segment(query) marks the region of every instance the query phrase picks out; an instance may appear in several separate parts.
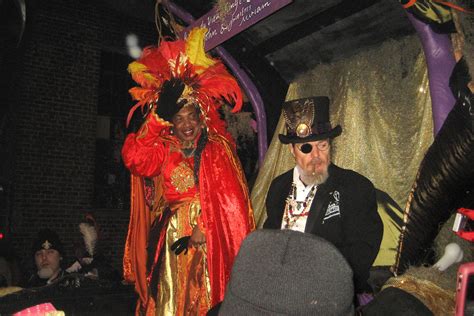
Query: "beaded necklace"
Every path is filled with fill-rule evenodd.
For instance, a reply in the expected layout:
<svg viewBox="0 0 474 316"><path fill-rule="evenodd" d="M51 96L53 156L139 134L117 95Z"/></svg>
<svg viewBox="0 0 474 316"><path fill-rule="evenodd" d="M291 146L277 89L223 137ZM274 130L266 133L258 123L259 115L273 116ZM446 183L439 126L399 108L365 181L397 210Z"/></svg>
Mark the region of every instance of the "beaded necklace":
<svg viewBox="0 0 474 316"><path fill-rule="evenodd" d="M185 158L189 158L189 157L193 156L194 153L196 149L195 147L193 148L183 148L181 149L182 153Z"/></svg>
<svg viewBox="0 0 474 316"><path fill-rule="evenodd" d="M194 153L196 149L196 145L195 145L194 141L185 141L182 143L181 150L181 151L184 157L187 158L191 157Z"/></svg>
<svg viewBox="0 0 474 316"><path fill-rule="evenodd" d="M318 185L313 186L303 202L299 201L296 201L296 185L293 181L288 198L286 199L286 203L284 213L284 217L283 217L285 224L284 229L292 229L296 222L299 218L304 216L308 216L310 208L316 192Z"/></svg>

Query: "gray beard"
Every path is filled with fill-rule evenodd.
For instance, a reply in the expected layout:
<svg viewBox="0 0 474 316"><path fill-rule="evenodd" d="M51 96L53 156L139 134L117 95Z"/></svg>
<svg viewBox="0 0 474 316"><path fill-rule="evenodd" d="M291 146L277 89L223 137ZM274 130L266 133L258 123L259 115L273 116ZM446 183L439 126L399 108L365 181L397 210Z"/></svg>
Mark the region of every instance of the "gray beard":
<svg viewBox="0 0 474 316"><path fill-rule="evenodd" d="M328 176L328 172L326 167L322 173L319 174L313 173L306 174L298 165L296 167L300 175L300 179L306 186L313 185L319 185L323 183L327 180Z"/></svg>
<svg viewBox="0 0 474 316"><path fill-rule="evenodd" d="M47 267L44 268L41 268L37 273L39 277L39 278L44 279L50 279L54 272L51 268Z"/></svg>

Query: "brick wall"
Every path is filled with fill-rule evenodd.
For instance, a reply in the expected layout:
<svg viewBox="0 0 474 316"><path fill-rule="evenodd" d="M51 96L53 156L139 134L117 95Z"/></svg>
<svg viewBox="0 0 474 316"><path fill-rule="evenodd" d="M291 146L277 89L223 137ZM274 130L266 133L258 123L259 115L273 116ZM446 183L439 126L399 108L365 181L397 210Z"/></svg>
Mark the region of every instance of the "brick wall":
<svg viewBox="0 0 474 316"><path fill-rule="evenodd" d="M93 209L94 177L98 88L102 50L126 54L123 47L125 34L133 32L145 39L146 45L156 41L154 24L122 15L93 1L71 1L49 0L36 2L36 6L28 7L27 26L22 44L11 61L19 66L13 72L8 91L12 123L12 130L8 132L14 141L11 155L13 172L11 192L12 236L16 250L23 259L29 256L33 238L40 228L49 227L57 231L66 246L67 253L72 256L72 242L81 238L77 226L86 211L93 211L102 229L102 247L108 257L113 258L113 265L120 270L129 213L128 209L116 210Z"/></svg>

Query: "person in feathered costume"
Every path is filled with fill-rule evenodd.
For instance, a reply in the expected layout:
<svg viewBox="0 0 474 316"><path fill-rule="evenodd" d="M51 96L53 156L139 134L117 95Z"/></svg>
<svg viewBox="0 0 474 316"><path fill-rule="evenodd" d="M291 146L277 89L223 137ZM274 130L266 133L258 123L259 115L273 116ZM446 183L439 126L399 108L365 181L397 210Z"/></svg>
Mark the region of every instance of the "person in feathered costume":
<svg viewBox="0 0 474 316"><path fill-rule="evenodd" d="M241 166L235 152L235 143L225 128L225 123L220 119L218 109L224 102L235 103L234 112L240 110L242 103L241 91L235 79L228 72L222 62L207 55L204 51L204 41L205 29L194 29L186 40L162 41L159 47L146 48L141 58L128 66L133 79L141 86L130 89L131 96L138 102L129 113L128 122L137 108L147 111L146 120L138 132L127 136L122 151L124 163L131 172L131 215L124 257L124 275L126 280L134 283L139 296L138 314L153 314L160 315L203 315L223 298L233 262L242 241L255 227L247 186Z"/></svg>

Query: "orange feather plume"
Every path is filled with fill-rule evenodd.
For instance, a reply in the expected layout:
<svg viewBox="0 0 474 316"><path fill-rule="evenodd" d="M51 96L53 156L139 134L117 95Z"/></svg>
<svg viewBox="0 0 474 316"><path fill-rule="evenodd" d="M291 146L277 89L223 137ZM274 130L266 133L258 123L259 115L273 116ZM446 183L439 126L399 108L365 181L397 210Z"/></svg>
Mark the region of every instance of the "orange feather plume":
<svg viewBox="0 0 474 316"><path fill-rule="evenodd" d="M188 87L186 91L187 96L196 99L208 128L227 136L225 122L221 120L218 112L223 100L234 105L232 112L238 112L242 106L242 93L236 80L228 71L221 61L206 54L204 50L204 40L207 29L197 28L192 30L186 40L168 41L162 41L158 47L151 47L145 48L140 59L130 64L128 68L133 80L141 86L132 88L128 91L134 100L139 102L130 110L127 120L127 126L136 108L142 107L142 113L146 107L155 107L160 94L163 83L172 78L177 78L183 81Z"/></svg>

